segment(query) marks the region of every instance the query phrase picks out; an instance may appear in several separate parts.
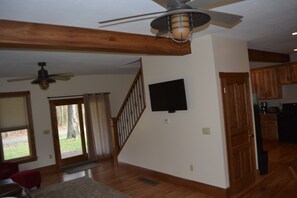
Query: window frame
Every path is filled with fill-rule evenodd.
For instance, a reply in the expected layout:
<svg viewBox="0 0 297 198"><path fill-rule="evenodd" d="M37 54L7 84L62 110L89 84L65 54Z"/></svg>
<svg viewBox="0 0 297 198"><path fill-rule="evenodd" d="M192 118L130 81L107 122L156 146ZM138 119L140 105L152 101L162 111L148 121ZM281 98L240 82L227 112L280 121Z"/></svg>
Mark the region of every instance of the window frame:
<svg viewBox="0 0 297 198"><path fill-rule="evenodd" d="M0 98L19 97L25 97L26 101L28 125L27 129L28 139L28 143L30 155L22 157L12 159L8 160L4 160L4 155L1 134L0 137L0 161L3 162L11 162L24 163L34 161L38 160L37 159L35 142L34 129L33 122L32 109L31 102L30 91L22 91L20 92L10 92L0 93ZM12 128L8 131L12 131L16 129Z"/></svg>

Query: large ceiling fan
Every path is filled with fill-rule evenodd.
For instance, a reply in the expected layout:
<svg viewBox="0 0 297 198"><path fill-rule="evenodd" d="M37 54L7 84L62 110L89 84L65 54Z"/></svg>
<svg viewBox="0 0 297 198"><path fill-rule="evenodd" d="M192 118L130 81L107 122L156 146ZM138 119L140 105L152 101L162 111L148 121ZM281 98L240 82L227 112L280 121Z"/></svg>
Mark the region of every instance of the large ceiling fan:
<svg viewBox="0 0 297 198"><path fill-rule="evenodd" d="M104 21L98 22L104 26L108 26L137 21L149 19L147 18L139 18L142 17L164 13L157 17L149 17L150 18L154 18L150 24L152 28L158 31L156 36L162 36L168 34L171 39L175 41L180 43L187 42L191 37L193 29L200 26L204 25L210 22L215 25L231 28L232 27L241 21L242 16L209 10L211 8L219 7L225 5L241 1L243 0L178 0L153 0L157 3L166 9L166 11L150 13L120 18Z"/></svg>
<svg viewBox="0 0 297 198"><path fill-rule="evenodd" d="M35 79L30 83L35 84L39 84L40 88L44 90L48 89L49 85L49 83L53 83L57 81L55 80L62 80L66 81L73 77L74 75L70 73L52 74L49 75L47 70L43 68L46 66L46 62L39 62L38 65L42 68L38 71L38 75L36 76L24 77L22 78L8 79L7 82L14 82L19 81L30 80Z"/></svg>

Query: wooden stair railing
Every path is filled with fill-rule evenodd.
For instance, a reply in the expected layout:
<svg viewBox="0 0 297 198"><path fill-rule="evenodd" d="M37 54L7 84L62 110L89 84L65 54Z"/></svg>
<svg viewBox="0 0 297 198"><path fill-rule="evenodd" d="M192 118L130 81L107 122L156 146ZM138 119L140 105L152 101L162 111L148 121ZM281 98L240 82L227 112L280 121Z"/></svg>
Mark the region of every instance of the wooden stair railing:
<svg viewBox="0 0 297 198"><path fill-rule="evenodd" d="M124 101L117 116L111 120L112 135L113 143L113 156L116 157L119 153L125 144L131 133L136 125L142 114L146 106L145 102L145 98L143 78L143 72L141 67L138 72L134 80Z"/></svg>

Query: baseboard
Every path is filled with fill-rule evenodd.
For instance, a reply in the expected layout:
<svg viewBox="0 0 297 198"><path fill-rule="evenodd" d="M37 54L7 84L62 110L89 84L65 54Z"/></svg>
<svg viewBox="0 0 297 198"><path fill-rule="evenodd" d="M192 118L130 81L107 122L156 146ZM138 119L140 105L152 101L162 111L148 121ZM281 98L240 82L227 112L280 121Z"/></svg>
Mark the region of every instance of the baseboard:
<svg viewBox="0 0 297 198"><path fill-rule="evenodd" d="M35 170L41 171L39 172L42 174L47 174L59 172L59 170L57 166L57 165L54 164L54 165L47 166L34 169Z"/></svg>
<svg viewBox="0 0 297 198"><path fill-rule="evenodd" d="M178 177L163 173L144 168L133 165L120 162L118 163L121 165L123 165L129 167L129 166L133 168L134 169L138 169L142 171L145 171L149 176L154 178L157 179L170 182L175 184L178 185L186 186L204 193L217 197L223 198L227 198L228 196L227 191L229 190L210 185L194 181L193 181Z"/></svg>

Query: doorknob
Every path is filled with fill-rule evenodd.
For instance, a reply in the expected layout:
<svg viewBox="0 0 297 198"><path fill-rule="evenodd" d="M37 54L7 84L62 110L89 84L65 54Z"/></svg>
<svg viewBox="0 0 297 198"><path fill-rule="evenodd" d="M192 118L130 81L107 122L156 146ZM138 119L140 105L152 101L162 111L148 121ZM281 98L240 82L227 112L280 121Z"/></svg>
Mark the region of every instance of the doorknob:
<svg viewBox="0 0 297 198"><path fill-rule="evenodd" d="M254 134L249 134L249 138L250 137L254 138Z"/></svg>

